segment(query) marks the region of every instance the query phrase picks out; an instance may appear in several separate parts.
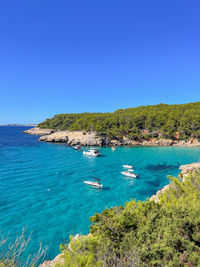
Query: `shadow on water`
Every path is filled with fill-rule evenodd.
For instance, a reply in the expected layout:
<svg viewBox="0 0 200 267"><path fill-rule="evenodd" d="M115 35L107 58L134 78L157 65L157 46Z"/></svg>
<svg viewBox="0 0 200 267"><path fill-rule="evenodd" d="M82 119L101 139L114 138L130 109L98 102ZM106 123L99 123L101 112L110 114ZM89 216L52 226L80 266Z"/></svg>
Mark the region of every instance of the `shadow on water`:
<svg viewBox="0 0 200 267"><path fill-rule="evenodd" d="M180 165L169 165L163 164L159 164L157 165L148 165L145 167L147 170L154 171L161 171L165 170L178 169Z"/></svg>
<svg viewBox="0 0 200 267"><path fill-rule="evenodd" d="M160 181L156 181L158 180L154 181L146 181L146 183L153 186L153 187L157 187L160 186Z"/></svg>
<svg viewBox="0 0 200 267"><path fill-rule="evenodd" d="M108 187L104 187L100 190L107 191L111 189L112 188Z"/></svg>

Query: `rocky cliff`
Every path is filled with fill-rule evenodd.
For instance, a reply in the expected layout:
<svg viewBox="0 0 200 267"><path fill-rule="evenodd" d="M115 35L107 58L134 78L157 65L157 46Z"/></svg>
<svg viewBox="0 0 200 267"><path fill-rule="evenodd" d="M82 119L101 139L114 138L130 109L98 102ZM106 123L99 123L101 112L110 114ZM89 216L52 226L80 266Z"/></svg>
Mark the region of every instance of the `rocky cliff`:
<svg viewBox="0 0 200 267"><path fill-rule="evenodd" d="M101 137L100 139L95 133L90 133L82 131L76 131L72 132L66 131L59 131L46 135L42 136L38 139L41 141L54 142L65 142L69 145L74 145L79 144L83 146L91 145L94 146L99 146L103 145L103 141Z"/></svg>
<svg viewBox="0 0 200 267"><path fill-rule="evenodd" d="M180 174L182 177L182 181L184 181L184 178L190 173L198 169L200 169L200 163L191 163L193 164L182 165L178 168L181 170ZM156 202L160 201L159 200L159 196L167 190L169 189L170 185L170 184L167 185L163 187L163 188L156 192L156 194L151 197L150 200L154 200Z"/></svg>
<svg viewBox="0 0 200 267"><path fill-rule="evenodd" d="M43 264L39 265L39 267L55 267L58 262L60 266L61 265L64 264L64 255L61 253L59 254L52 260L51 261L49 260L44 261ZM75 241L81 237L79 234L77 234L73 237L73 241ZM70 248L70 244L68 244L68 249L72 251L71 246ZM88 236L91 234L86 235Z"/></svg>
<svg viewBox="0 0 200 267"><path fill-rule="evenodd" d="M43 129L38 127L34 127L34 128L29 129L25 131L23 131L24 133L32 135L48 135L54 132L55 132L55 130L49 129Z"/></svg>
<svg viewBox="0 0 200 267"><path fill-rule="evenodd" d="M161 138L159 139L155 138L151 138L148 140L131 140L125 137L121 139L106 137L98 135L94 132L90 133L85 131L72 131L74 132L66 131L57 131L50 129L44 129L36 127L23 132L28 134L41 135L39 139L40 141L53 142L64 142L70 145L74 145L78 144L82 146L92 145L93 146L104 146L102 145L111 146L120 146L124 145L143 146L200 146L200 142L195 138L191 138L188 140L177 140L165 139Z"/></svg>

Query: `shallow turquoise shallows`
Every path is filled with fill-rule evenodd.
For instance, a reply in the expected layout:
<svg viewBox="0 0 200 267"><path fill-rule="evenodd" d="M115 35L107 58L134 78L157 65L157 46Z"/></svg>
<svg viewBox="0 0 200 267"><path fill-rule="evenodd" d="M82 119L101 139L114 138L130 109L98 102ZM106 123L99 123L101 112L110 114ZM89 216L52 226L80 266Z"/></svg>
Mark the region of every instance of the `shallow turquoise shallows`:
<svg viewBox="0 0 200 267"><path fill-rule="evenodd" d="M40 243L49 247L46 258L51 259L59 253L59 245L68 240L69 235L79 233L84 234L88 232L90 223L88 218L96 212L100 212L106 208L118 205L122 205L131 199L143 200L155 193L156 191L168 183L167 175L177 176L179 172L179 165L200 161L200 148L174 147L118 147L114 149L110 148L101 148L102 157L92 158L84 155L63 144L55 144L38 142L38 136L32 136L21 133L21 131L28 128L22 127L0 127L0 229L4 234L8 233L13 238L21 231L22 227L27 226L29 234L32 231L32 236L28 251L32 253L37 251ZM136 172L140 177L136 179L125 178L121 173L122 169L122 164L133 164ZM83 180L91 179L93 177L102 178L103 190L95 189L83 184Z"/></svg>

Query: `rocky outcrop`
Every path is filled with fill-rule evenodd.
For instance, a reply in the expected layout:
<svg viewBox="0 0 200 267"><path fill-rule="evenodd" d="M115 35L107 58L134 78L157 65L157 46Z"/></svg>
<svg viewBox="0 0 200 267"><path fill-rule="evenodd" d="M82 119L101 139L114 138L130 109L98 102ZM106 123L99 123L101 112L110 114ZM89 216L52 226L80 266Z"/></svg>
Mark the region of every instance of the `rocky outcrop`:
<svg viewBox="0 0 200 267"><path fill-rule="evenodd" d="M105 138L104 141L105 145L118 146L126 145L139 146L172 146L174 144L173 140L169 139L158 139L152 138L148 140L130 140L129 138L125 137L122 138L124 139L117 139Z"/></svg>
<svg viewBox="0 0 200 267"><path fill-rule="evenodd" d="M24 133L32 135L47 135L52 133L56 131L55 130L49 129L44 129L36 127L29 129L25 131L23 131Z"/></svg>
<svg viewBox="0 0 200 267"><path fill-rule="evenodd" d="M200 163L191 163L193 164L181 165L179 168L181 171L182 176L183 178L182 177L183 181L185 177L190 173L198 169L200 169Z"/></svg>
<svg viewBox="0 0 200 267"><path fill-rule="evenodd" d="M148 140L131 140L125 136L121 139L117 138L112 138L98 135L94 132L78 131L69 132L71 131L58 131L51 129L44 129L36 127L31 129L24 131L25 133L30 134L37 135L41 135L39 141L54 142L65 142L69 145L76 145L78 144L84 146L90 145L95 146L120 146L124 145L141 146L200 146L200 142L195 138L191 138L188 140L177 140L158 138L151 138Z"/></svg>
<svg viewBox="0 0 200 267"><path fill-rule="evenodd" d="M159 196L165 192L167 190L168 190L170 185L169 184L165 186L161 189L156 192L156 194L151 196L150 200L153 200L155 202L159 202Z"/></svg>
<svg viewBox="0 0 200 267"><path fill-rule="evenodd" d="M191 138L188 140L175 140L173 143L174 146L200 146L200 143L197 138Z"/></svg>
<svg viewBox="0 0 200 267"><path fill-rule="evenodd" d="M168 139L158 138L160 139L154 138L150 138L149 140L135 141L131 141L131 144L134 145L151 146L200 146L200 142L195 138L191 138L187 140L176 140Z"/></svg>
<svg viewBox="0 0 200 267"><path fill-rule="evenodd" d="M50 134L44 135L39 138L40 141L53 142L68 142L68 135L66 131L58 131L60 132L55 132Z"/></svg>
<svg viewBox="0 0 200 267"><path fill-rule="evenodd" d="M152 138L148 140L144 140L139 143L140 144L144 146L172 146L173 144L173 140L169 139L158 139Z"/></svg>
<svg viewBox="0 0 200 267"><path fill-rule="evenodd" d="M44 263L38 266L41 267L55 267L56 263L59 263L60 265L64 264L64 261L63 254L58 254L54 259L50 261L51 260L48 260L44 261Z"/></svg>
<svg viewBox="0 0 200 267"><path fill-rule="evenodd" d="M124 137L121 141L121 139L113 139L109 137L106 137L102 139L102 143L103 145L112 146L118 146L127 145L131 145L131 140L127 138Z"/></svg>
<svg viewBox="0 0 200 267"><path fill-rule="evenodd" d="M64 256L61 252L61 254L59 254L52 260L51 261L49 260L44 261L44 263L38 266L41 267L55 267L56 263L60 263L58 264L62 266L64 263ZM80 238L82 236L78 234L76 234L73 238L73 240L71 242L73 242ZM71 250L72 252L72 249L70 245L70 243L68 245L68 250ZM90 234L87 235L87 236L88 237Z"/></svg>
<svg viewBox="0 0 200 267"><path fill-rule="evenodd" d="M83 131L76 131L72 132L66 131L58 131L60 132L55 132L51 134L43 136L42 135L39 139L40 141L53 142L65 142L69 145L74 145L78 144L84 146L90 145L93 146L101 146L103 142L102 138L99 137L95 134L97 133L90 133Z"/></svg>
<svg viewBox="0 0 200 267"><path fill-rule="evenodd" d="M191 163L193 164L181 165L179 168L181 171L180 175L182 175L182 181L184 181L185 177L190 173L198 169L200 169L200 163ZM163 188L156 192L156 194L151 197L150 200L154 200L156 202L160 201L159 200L159 196L165 192L165 191L169 189L170 185L170 184L167 185L163 187Z"/></svg>
<svg viewBox="0 0 200 267"><path fill-rule="evenodd" d="M198 140L194 138L190 138L189 140L176 140L159 138L151 138L148 140L130 140L129 138L123 137L123 139L114 139L107 137L101 140L103 145L112 146L121 146L125 145L138 146L196 146L200 146L200 142L198 142Z"/></svg>

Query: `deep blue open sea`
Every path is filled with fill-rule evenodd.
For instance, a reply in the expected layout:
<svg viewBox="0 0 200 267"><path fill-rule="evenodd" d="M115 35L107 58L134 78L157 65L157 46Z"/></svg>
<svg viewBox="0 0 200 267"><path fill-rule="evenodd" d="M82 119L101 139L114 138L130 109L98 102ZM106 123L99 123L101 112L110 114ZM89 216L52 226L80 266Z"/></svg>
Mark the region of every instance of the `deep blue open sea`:
<svg viewBox="0 0 200 267"><path fill-rule="evenodd" d="M44 246L48 246L48 251L46 258L51 259L59 253L59 245L68 240L68 235L79 233L84 234L88 233L90 223L88 218L96 212L100 212L106 208L118 205L122 205L131 199L143 200L155 193L159 189L168 183L168 175L178 176L180 165L200 161L200 148L176 147L118 147L114 150L111 148L101 148L102 157L94 158L88 157L64 144L58 144L38 142L38 136L25 135L21 132L29 127L1 127L0 129L0 231L6 235L7 233L14 238L21 232L22 227L27 226L29 233L32 232L31 240L28 250L33 253L38 251L40 241ZM139 179L134 179L126 178L121 175L122 168L122 164L130 164L134 165L136 174L139 174ZM94 189L83 184L83 180L92 178L97 177L101 179L104 187L103 190Z"/></svg>

